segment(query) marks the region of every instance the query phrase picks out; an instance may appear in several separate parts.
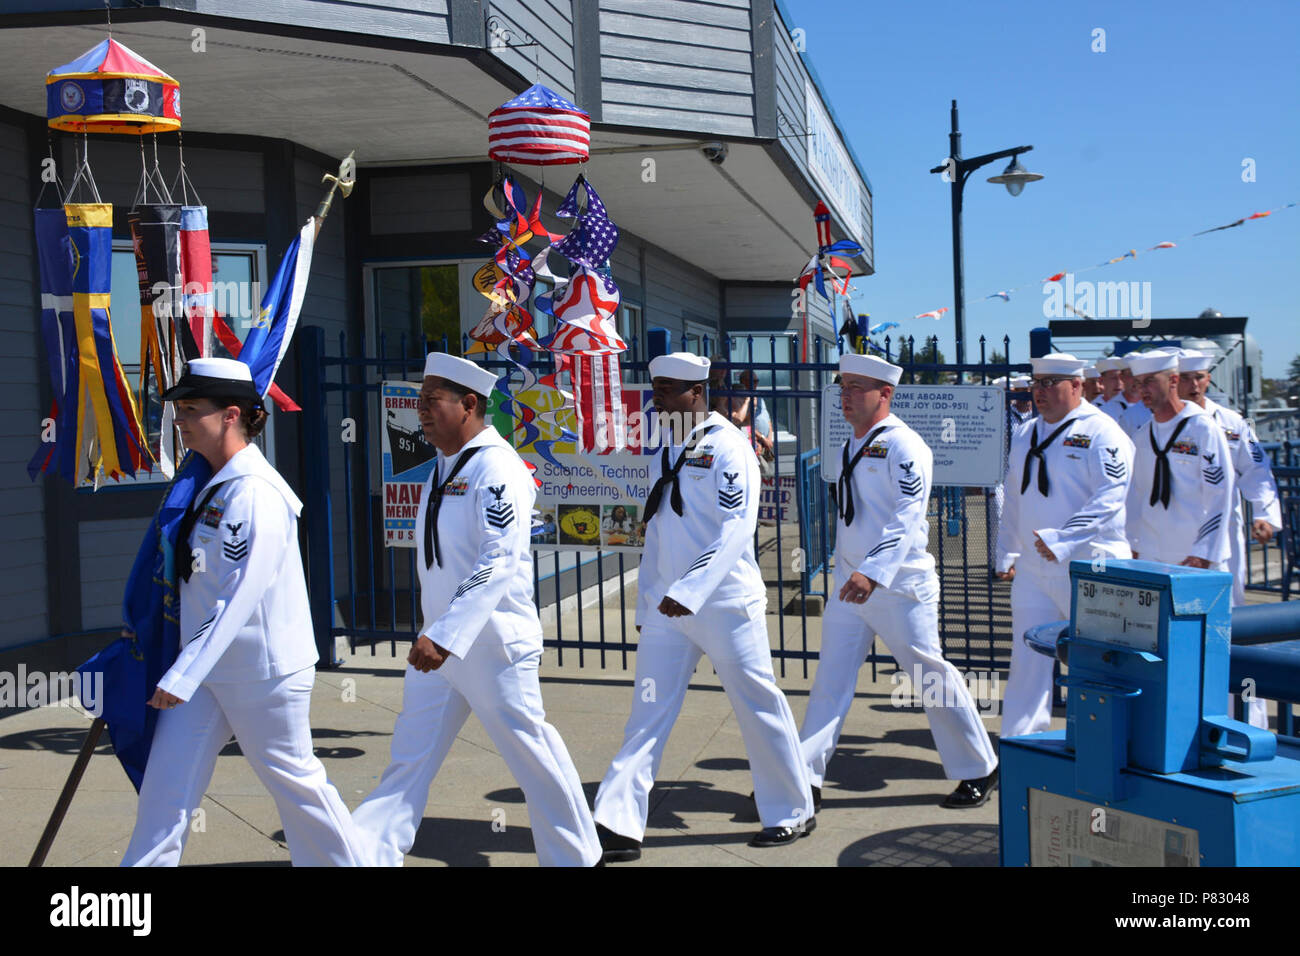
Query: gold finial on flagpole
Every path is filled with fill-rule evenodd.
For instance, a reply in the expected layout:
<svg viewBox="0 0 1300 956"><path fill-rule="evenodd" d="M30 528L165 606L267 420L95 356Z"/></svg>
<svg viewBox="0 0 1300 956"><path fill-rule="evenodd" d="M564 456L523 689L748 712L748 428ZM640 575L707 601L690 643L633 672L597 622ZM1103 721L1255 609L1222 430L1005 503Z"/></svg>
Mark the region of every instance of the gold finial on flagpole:
<svg viewBox="0 0 1300 956"><path fill-rule="evenodd" d="M322 183L331 183L330 187L314 215L317 222L317 234L329 211L335 192L340 189L345 198L349 196L355 184L356 174L355 151L351 151L340 164L337 176L327 173L323 176Z"/></svg>

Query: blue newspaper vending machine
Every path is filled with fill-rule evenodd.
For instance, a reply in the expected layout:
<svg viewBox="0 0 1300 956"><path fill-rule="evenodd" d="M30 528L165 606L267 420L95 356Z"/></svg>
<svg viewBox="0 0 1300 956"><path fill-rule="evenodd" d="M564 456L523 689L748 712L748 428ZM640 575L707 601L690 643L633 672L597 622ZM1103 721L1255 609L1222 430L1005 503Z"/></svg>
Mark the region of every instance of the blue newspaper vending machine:
<svg viewBox="0 0 1300 956"><path fill-rule="evenodd" d="M1072 601L1069 629L1058 641L1058 654L1068 660L1067 729L1001 740L1001 862L1007 866L1294 866L1300 863L1300 750L1272 733L1228 718L1231 575L1135 560L1115 560L1096 570L1086 562L1071 562Z"/></svg>

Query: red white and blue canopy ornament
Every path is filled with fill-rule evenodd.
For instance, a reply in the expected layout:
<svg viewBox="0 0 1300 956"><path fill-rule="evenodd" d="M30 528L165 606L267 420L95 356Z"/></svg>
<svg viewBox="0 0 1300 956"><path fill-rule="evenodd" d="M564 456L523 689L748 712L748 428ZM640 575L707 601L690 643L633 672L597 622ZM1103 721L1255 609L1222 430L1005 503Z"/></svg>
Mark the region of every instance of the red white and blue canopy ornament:
<svg viewBox="0 0 1300 956"><path fill-rule="evenodd" d="M542 84L535 84L489 114L489 154L492 159L501 162L529 165L551 165L580 163L588 160L590 141L590 115Z"/></svg>
<svg viewBox="0 0 1300 956"><path fill-rule="evenodd" d="M69 63L55 69L47 75L47 117L50 128L73 132L143 134L177 130L182 126L179 82L116 40L109 38Z"/></svg>

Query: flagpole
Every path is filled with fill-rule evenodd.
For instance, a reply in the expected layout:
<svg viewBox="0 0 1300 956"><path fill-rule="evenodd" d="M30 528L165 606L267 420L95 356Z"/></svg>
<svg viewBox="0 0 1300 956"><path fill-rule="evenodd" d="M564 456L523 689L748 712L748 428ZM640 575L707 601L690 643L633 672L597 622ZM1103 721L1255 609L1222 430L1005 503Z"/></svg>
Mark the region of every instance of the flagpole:
<svg viewBox="0 0 1300 956"><path fill-rule="evenodd" d="M83 745L29 863L29 868L39 868L43 865L77 789L85 770L106 724L102 717L98 717L92 722Z"/></svg>

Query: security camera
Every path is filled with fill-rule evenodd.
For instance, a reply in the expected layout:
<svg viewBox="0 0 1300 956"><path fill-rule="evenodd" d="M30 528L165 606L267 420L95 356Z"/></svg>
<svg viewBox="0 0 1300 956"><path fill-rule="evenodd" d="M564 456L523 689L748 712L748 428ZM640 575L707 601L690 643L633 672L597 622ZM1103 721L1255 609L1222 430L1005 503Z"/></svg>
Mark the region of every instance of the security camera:
<svg viewBox="0 0 1300 956"><path fill-rule="evenodd" d="M701 150L704 156L711 162L717 165L722 165L726 160L728 153L728 145L719 141L702 146Z"/></svg>

